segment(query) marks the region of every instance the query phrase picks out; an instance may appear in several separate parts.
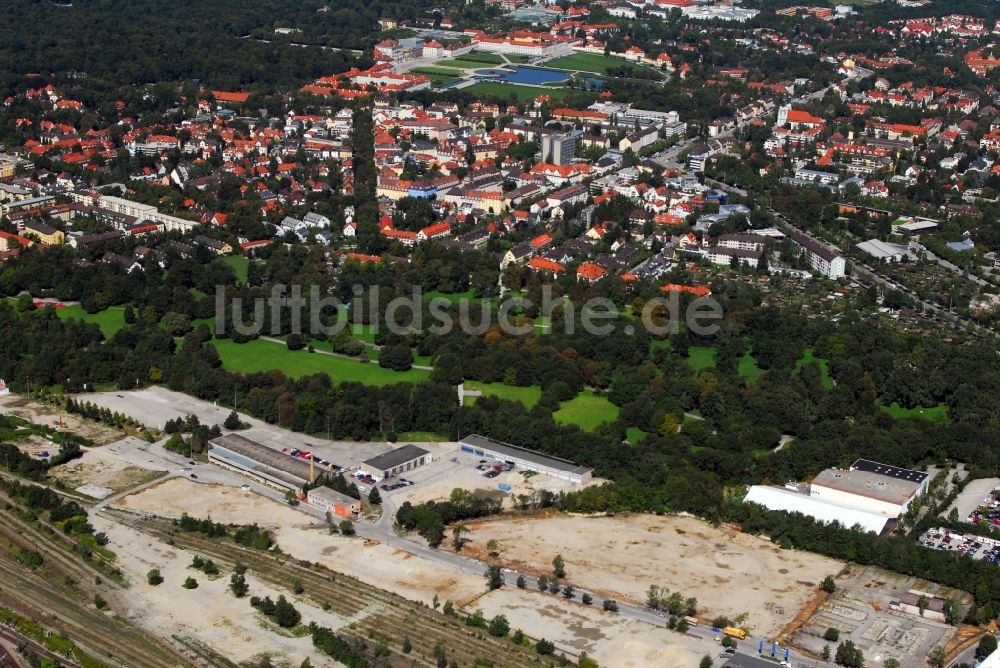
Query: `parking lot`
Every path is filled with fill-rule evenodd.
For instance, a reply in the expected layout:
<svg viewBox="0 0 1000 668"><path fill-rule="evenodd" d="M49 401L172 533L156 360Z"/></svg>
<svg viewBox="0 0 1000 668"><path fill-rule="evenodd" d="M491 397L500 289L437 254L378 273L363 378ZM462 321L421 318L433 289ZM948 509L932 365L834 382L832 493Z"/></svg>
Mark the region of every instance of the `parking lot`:
<svg viewBox="0 0 1000 668"><path fill-rule="evenodd" d="M974 535L968 536L945 529L938 528L930 530L921 535L918 540L919 544L931 549L950 551L977 559L987 559L1000 565L1000 541L993 539Z"/></svg>

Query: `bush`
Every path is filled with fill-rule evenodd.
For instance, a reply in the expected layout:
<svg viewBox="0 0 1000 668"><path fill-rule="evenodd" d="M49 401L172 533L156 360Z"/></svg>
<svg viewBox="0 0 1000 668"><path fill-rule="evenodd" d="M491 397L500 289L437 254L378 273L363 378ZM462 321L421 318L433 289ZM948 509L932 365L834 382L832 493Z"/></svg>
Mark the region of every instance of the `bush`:
<svg viewBox="0 0 1000 668"><path fill-rule="evenodd" d="M159 570L154 568L150 570L147 574L147 580L148 584L153 586L157 586L163 582L163 578Z"/></svg>
<svg viewBox="0 0 1000 668"><path fill-rule="evenodd" d="M839 640L840 632L838 628L829 627L831 628L827 628L823 636L824 639L831 642L836 642Z"/></svg>
<svg viewBox="0 0 1000 668"><path fill-rule="evenodd" d="M542 656L551 655L555 653L555 647L553 643L545 639L540 639L536 644L535 648L537 653Z"/></svg>
<svg viewBox="0 0 1000 668"><path fill-rule="evenodd" d="M613 599L605 599L603 603L603 610L610 612L618 612L619 608L617 602Z"/></svg>
<svg viewBox="0 0 1000 668"><path fill-rule="evenodd" d="M198 583L195 579L191 577L187 577L182 586L187 589L195 589L198 587Z"/></svg>
<svg viewBox="0 0 1000 668"><path fill-rule="evenodd" d="M588 593L584 593L582 596L581 600L584 605L591 605L593 601L593 597Z"/></svg>

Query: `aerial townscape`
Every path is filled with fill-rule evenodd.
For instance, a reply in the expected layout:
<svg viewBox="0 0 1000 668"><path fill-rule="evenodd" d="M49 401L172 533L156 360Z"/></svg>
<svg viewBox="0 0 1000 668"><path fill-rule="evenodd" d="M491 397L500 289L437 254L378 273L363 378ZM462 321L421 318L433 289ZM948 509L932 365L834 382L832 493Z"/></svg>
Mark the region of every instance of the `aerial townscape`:
<svg viewBox="0 0 1000 668"><path fill-rule="evenodd" d="M0 668L507 668L1000 668L1000 2L981 0L5 0L0 34Z"/></svg>

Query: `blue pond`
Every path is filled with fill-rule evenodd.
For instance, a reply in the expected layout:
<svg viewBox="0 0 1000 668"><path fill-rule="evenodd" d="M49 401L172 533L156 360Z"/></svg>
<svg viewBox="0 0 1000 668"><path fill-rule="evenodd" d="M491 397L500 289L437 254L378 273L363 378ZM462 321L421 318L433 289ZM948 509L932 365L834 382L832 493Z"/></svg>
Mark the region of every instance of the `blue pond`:
<svg viewBox="0 0 1000 668"><path fill-rule="evenodd" d="M566 72L550 69L512 66L507 68L485 69L475 71L476 78L487 80L502 81L510 83L533 84L541 84L565 81L571 76Z"/></svg>

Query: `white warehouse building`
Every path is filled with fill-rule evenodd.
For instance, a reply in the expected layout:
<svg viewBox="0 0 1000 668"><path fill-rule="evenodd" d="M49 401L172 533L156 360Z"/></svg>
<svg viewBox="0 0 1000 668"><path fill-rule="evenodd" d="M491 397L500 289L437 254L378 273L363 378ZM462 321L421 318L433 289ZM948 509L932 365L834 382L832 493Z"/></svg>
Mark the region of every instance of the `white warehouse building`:
<svg viewBox="0 0 1000 668"><path fill-rule="evenodd" d="M846 527L860 526L862 530L880 534L895 527L896 519L906 512L912 500L926 493L930 478L927 473L859 459L848 469L833 468L822 471L808 484L790 483L784 487L757 485L751 487L744 501L759 504L770 510L801 513L824 523L838 522Z"/></svg>
<svg viewBox="0 0 1000 668"><path fill-rule="evenodd" d="M519 468L544 474L559 479L579 484L589 482L592 477L592 469L580 466L572 462L501 442L477 435L470 435L459 440L459 448L461 452L500 462L510 462Z"/></svg>

